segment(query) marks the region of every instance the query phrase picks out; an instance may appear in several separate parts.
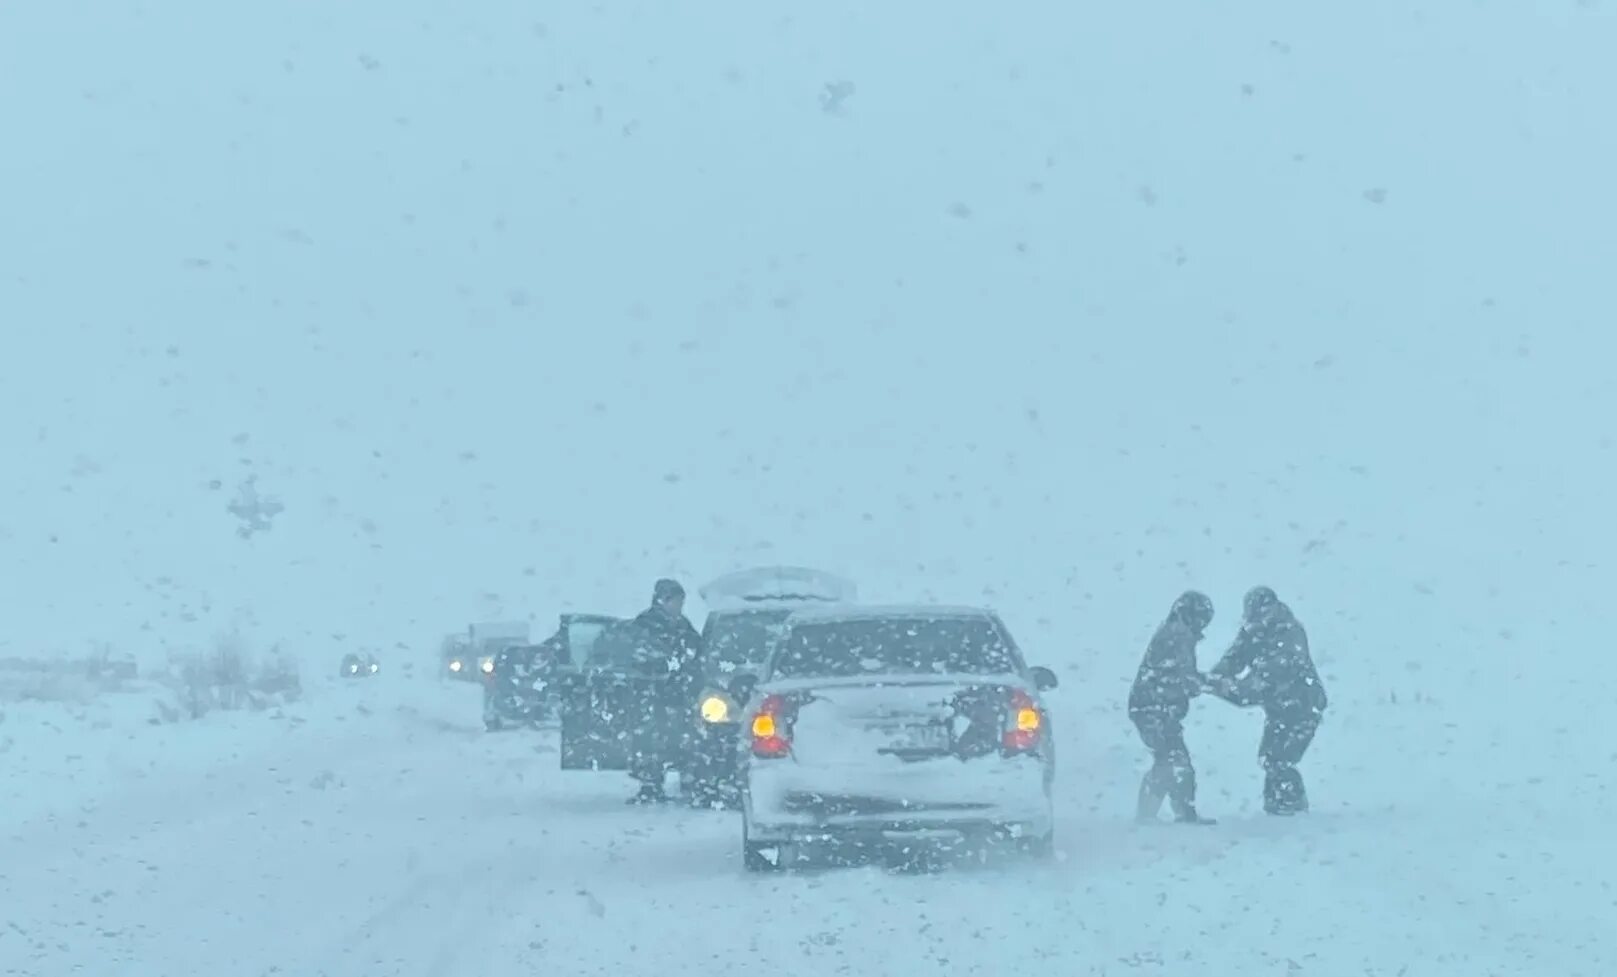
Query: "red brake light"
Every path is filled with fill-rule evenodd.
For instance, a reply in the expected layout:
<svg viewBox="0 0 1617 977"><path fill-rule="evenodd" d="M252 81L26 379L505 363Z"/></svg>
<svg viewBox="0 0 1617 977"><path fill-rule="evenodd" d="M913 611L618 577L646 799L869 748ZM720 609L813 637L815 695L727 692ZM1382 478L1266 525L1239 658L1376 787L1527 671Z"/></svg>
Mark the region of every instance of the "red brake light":
<svg viewBox="0 0 1617 977"><path fill-rule="evenodd" d="M1036 752L1042 737L1045 723L1042 711L1032 697L1022 689L1011 689L1006 726L1002 738L1002 751L1008 755Z"/></svg>
<svg viewBox="0 0 1617 977"><path fill-rule="evenodd" d="M782 696L772 693L762 701L751 723L752 749L754 756L767 759L782 758L789 755L791 747L790 741L789 718L785 715L791 704Z"/></svg>

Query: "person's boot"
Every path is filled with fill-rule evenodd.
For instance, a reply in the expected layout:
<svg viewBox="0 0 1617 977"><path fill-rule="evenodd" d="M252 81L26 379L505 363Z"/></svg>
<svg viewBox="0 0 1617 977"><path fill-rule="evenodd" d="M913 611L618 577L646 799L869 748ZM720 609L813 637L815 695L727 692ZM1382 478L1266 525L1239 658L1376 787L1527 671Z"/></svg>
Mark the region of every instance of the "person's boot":
<svg viewBox="0 0 1617 977"><path fill-rule="evenodd" d="M1171 796L1175 824L1202 825L1212 825L1217 823L1216 819L1204 817L1199 814L1193 801L1177 796Z"/></svg>
<svg viewBox="0 0 1617 977"><path fill-rule="evenodd" d="M1175 822L1181 824L1212 824L1216 822L1211 819L1201 817L1195 807L1196 779L1195 771L1186 758L1176 760L1171 769L1172 777L1169 798L1174 815Z"/></svg>
<svg viewBox="0 0 1617 977"><path fill-rule="evenodd" d="M1304 783L1300 772L1294 767L1278 767L1266 774L1264 789L1264 809L1267 814L1275 816L1291 816L1307 812L1309 806Z"/></svg>
<svg viewBox="0 0 1617 977"><path fill-rule="evenodd" d="M1289 781L1285 796L1285 809L1292 815L1306 814L1309 810L1309 803L1304 781L1300 771L1295 768L1291 768Z"/></svg>
<svg viewBox="0 0 1617 977"><path fill-rule="evenodd" d="M1167 794L1165 785L1157 767L1153 766L1144 776L1140 785L1137 803L1136 822L1145 824L1157 823L1159 812Z"/></svg>

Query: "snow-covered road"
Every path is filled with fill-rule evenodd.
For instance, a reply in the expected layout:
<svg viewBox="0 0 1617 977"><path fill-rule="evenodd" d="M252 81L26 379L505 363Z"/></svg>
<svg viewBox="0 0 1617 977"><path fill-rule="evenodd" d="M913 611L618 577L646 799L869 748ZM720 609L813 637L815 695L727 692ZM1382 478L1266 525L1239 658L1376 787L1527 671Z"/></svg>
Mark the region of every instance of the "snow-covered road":
<svg viewBox="0 0 1617 977"><path fill-rule="evenodd" d="M1597 832L1598 813L1534 809L1532 788L1454 763L1454 780L1404 791L1384 778L1358 808L1323 795L1310 818L1278 823L1246 813L1245 727L1231 711L1202 731L1206 808L1229 815L1215 828L1137 830L1122 820L1141 760L1122 734L1087 737L1079 723L1065 729L1059 862L1052 866L907 875L868 868L759 879L741 873L735 814L626 807L622 775L561 775L549 733L484 734L476 724L475 689L377 684L331 691L274 716L233 714L163 728L64 715L54 706L12 707L6 726L9 802L0 829L0 975L451 977L533 973L703 975L765 961L800 974L996 974L1027 971L1067 974L1610 974L1611 844ZM1341 781L1342 743L1329 755L1322 740L1319 787Z"/></svg>

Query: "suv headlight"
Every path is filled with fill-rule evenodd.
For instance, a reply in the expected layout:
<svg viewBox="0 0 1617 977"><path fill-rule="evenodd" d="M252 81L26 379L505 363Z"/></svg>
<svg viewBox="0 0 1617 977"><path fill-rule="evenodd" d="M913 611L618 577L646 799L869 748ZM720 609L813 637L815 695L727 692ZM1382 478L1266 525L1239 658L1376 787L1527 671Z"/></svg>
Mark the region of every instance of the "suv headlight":
<svg viewBox="0 0 1617 977"><path fill-rule="evenodd" d="M720 691L710 689L700 697L698 711L701 719L705 722L711 724L729 723L738 721L739 708L730 696Z"/></svg>

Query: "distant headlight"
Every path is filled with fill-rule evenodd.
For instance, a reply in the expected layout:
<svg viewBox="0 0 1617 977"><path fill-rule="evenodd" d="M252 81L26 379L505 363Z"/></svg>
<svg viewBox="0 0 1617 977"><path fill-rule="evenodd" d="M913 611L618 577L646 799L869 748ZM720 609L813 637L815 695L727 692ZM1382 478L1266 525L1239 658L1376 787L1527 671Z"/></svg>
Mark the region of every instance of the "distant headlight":
<svg viewBox="0 0 1617 977"><path fill-rule="evenodd" d="M374 662L369 664L369 671L373 674L379 671L379 664Z"/></svg>
<svg viewBox="0 0 1617 977"><path fill-rule="evenodd" d="M454 660L449 663L449 670L452 672L460 672L463 667L463 663L459 660Z"/></svg>
<svg viewBox="0 0 1617 977"><path fill-rule="evenodd" d="M492 674L494 671L494 663L492 659L483 659L480 664L481 671L486 674Z"/></svg>
<svg viewBox="0 0 1617 977"><path fill-rule="evenodd" d="M732 700L726 695L716 692L709 692L700 700L699 713L704 722L715 724L735 721L737 710Z"/></svg>

